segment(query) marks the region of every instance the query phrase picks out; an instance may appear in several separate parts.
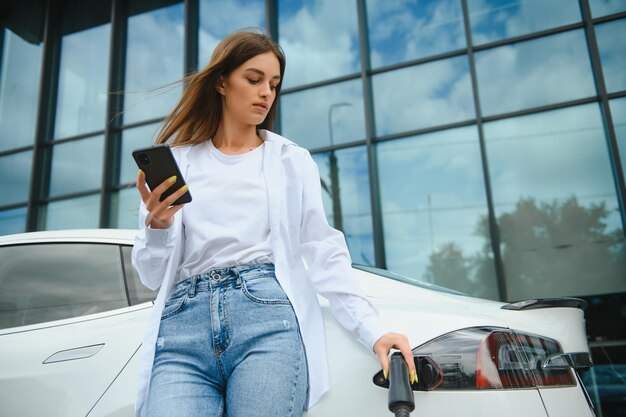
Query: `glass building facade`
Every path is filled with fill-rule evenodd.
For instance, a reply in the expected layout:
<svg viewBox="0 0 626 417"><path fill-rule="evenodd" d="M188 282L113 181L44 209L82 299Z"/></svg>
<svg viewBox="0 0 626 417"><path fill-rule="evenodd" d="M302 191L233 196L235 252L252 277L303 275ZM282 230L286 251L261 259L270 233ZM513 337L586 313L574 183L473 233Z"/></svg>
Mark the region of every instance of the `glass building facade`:
<svg viewBox="0 0 626 417"><path fill-rule="evenodd" d="M12 0L0 5L0 196L0 234L68 228L136 228L139 198L134 186L136 168L130 151L152 143L160 123L180 96L183 86L175 81L207 64L213 49L222 37L242 27L262 27L277 39L288 56L277 131L310 150L320 170L325 208L330 222L345 233L354 262L379 267L484 298L511 301L540 297L573 296L588 300L587 329L596 368L589 375L589 390L601 416L626 415L603 400L603 377L626 386L626 1L620 0L106 0Z"/></svg>

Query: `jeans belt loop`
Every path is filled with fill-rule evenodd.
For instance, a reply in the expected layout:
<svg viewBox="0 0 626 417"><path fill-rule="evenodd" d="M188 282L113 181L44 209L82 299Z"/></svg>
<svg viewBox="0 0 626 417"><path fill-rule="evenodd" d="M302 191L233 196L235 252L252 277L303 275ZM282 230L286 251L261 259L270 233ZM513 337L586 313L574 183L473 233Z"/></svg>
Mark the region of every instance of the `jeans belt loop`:
<svg viewBox="0 0 626 417"><path fill-rule="evenodd" d="M239 289L240 288L241 288L242 283L242 279L240 273L239 266L235 266L230 268L232 273L237 277L236 282L235 288Z"/></svg>
<svg viewBox="0 0 626 417"><path fill-rule="evenodd" d="M195 296L196 292L196 286L198 277L199 276L195 275L191 277L191 284L189 288L188 294L189 298L193 298Z"/></svg>

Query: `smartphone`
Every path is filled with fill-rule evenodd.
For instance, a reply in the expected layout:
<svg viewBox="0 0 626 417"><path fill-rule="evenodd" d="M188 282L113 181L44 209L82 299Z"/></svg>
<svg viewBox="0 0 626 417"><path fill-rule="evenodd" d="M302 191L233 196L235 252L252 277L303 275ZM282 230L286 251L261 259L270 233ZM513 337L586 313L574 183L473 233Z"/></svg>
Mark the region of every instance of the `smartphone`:
<svg viewBox="0 0 626 417"><path fill-rule="evenodd" d="M168 145L161 144L145 148L137 149L132 152L133 157L139 167L144 173L148 187L153 190L164 181L172 176L176 176L176 182L161 195L160 200L161 202L185 184L179 168ZM188 190L172 204L175 205L187 203L192 200L191 194Z"/></svg>

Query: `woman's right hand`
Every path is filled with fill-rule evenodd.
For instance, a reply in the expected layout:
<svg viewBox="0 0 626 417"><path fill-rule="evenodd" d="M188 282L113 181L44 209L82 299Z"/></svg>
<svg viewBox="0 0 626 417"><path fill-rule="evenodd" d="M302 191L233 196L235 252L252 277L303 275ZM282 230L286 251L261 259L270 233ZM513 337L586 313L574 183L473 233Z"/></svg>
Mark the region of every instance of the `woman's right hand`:
<svg viewBox="0 0 626 417"><path fill-rule="evenodd" d="M146 225L153 229L165 229L172 225L175 213L185 205L183 204L174 205L172 204L188 190L188 186L184 185L164 200L160 201L161 195L176 182L176 177L174 176L167 179L158 186L151 192L146 185L145 175L142 170L139 170L137 181L137 188L146 207L148 212L148 216L146 220Z"/></svg>

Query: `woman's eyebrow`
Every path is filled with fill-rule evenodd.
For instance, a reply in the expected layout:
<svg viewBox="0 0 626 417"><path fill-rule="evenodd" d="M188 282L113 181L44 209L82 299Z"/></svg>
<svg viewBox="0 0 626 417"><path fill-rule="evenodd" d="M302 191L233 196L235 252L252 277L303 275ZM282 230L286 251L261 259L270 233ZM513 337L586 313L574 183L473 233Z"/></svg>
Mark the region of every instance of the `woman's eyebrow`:
<svg viewBox="0 0 626 417"><path fill-rule="evenodd" d="M248 68L244 71L251 71L256 73L262 76L265 76L265 73L261 70L257 68L251 67L252 68ZM276 75L271 78L273 79L280 79L280 75Z"/></svg>

